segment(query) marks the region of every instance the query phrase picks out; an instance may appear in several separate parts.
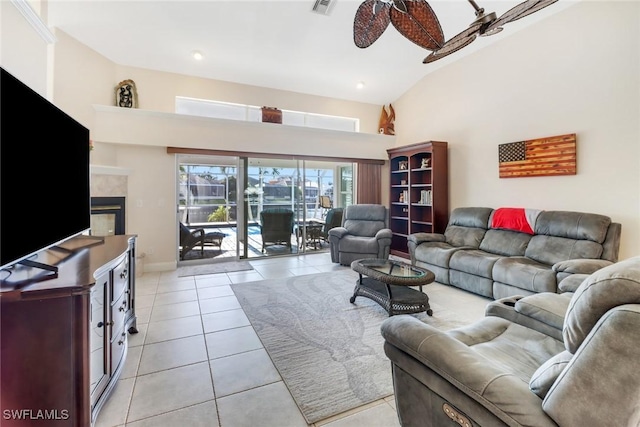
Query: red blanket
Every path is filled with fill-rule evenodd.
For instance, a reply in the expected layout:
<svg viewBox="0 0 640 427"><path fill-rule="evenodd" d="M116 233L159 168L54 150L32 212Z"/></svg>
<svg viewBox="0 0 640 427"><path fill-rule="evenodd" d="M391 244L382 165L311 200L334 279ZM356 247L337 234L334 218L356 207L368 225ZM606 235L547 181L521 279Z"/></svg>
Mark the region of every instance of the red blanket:
<svg viewBox="0 0 640 427"><path fill-rule="evenodd" d="M541 211L540 210L520 208L497 208L492 215L491 228L511 230L526 233L533 235L534 234L535 224L537 217Z"/></svg>

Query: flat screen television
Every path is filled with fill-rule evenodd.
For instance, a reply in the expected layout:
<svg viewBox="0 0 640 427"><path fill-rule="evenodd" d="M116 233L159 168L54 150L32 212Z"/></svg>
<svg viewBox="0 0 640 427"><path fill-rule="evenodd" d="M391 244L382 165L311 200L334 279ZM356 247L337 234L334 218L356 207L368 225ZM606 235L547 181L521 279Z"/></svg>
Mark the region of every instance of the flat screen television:
<svg viewBox="0 0 640 427"><path fill-rule="evenodd" d="M89 153L90 149L89 130L1 67L0 97L0 270L5 270L17 263L27 261L43 250L58 245L89 230L91 217Z"/></svg>

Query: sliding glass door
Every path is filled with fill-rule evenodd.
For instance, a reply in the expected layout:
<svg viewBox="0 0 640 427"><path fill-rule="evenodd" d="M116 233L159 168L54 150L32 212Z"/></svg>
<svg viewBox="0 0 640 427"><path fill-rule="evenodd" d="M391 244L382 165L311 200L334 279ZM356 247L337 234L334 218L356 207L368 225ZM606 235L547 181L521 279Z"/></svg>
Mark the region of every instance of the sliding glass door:
<svg viewBox="0 0 640 427"><path fill-rule="evenodd" d="M179 155L178 160L179 169L177 191L179 227L179 259L181 263L201 263L232 258L236 259L301 254L329 250L327 217L330 211L353 204L353 179L354 167L352 163L308 160L219 156L199 156ZM342 218L330 214L328 218Z"/></svg>
<svg viewBox="0 0 640 427"><path fill-rule="evenodd" d="M239 215L243 214L243 208L238 206L238 181L239 161L238 157L192 156L179 156L178 161L177 206L178 222L178 258L180 262L199 263L222 259L239 259L242 239L237 238L238 232L237 228Z"/></svg>
<svg viewBox="0 0 640 427"><path fill-rule="evenodd" d="M353 203L353 164L326 161L261 158L249 158L247 186L244 193L251 208L246 222L249 232L248 257L296 254L329 250L327 231L326 216L330 209L348 206ZM272 228L283 227L288 223L284 216L292 217L291 224L278 239L271 235ZM338 189L334 190L337 178L341 181ZM280 216L281 223L271 217ZM335 197L334 192L340 193Z"/></svg>

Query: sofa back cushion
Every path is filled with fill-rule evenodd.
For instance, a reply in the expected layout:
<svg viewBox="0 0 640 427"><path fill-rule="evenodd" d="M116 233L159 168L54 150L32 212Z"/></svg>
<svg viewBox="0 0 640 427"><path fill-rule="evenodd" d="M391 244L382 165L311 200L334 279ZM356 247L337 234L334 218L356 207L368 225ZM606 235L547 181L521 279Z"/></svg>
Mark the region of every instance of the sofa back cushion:
<svg viewBox="0 0 640 427"><path fill-rule="evenodd" d="M479 247L482 251L505 256L523 256L531 238L529 234L518 232L505 230L489 229L486 232Z"/></svg>
<svg viewBox="0 0 640 427"><path fill-rule="evenodd" d="M349 205L344 211L343 225L349 232L352 235L364 237L374 237L378 231L388 227L387 210L384 205L372 204Z"/></svg>
<svg viewBox="0 0 640 427"><path fill-rule="evenodd" d="M609 217L597 214L566 211L543 211L538 216L535 226L535 235L530 241L526 251L525 256L541 263L551 265L564 260L581 258L592 259L599 259L603 253L603 246L611 220Z"/></svg>
<svg viewBox="0 0 640 427"><path fill-rule="evenodd" d="M574 354L599 320L606 312L615 307L626 304L640 304L640 256L636 256L605 267L595 272L582 282L572 297L564 320L563 337L566 350Z"/></svg>
<svg viewBox="0 0 640 427"><path fill-rule="evenodd" d="M489 218L493 209L480 207L464 207L454 209L451 213L447 227L444 233L446 242L455 247L471 247L477 250L488 227Z"/></svg>
<svg viewBox="0 0 640 427"><path fill-rule="evenodd" d="M577 240L559 237L542 235L537 235L532 237L525 251L525 256L538 262L549 265L553 265L557 262L573 259L599 259L603 250L602 245L588 240Z"/></svg>
<svg viewBox="0 0 640 427"><path fill-rule="evenodd" d="M566 211L543 211L538 216L535 226L535 234L560 237L576 240L587 240L601 244L604 243L611 220L609 217L597 214Z"/></svg>

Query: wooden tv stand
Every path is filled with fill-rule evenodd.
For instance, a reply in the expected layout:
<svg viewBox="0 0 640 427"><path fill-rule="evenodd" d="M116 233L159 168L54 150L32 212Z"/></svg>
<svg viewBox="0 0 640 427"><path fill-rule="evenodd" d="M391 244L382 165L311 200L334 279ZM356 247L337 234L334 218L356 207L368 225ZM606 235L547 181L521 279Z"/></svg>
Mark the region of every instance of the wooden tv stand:
<svg viewBox="0 0 640 427"><path fill-rule="evenodd" d="M0 273L0 423L3 427L16 426L41 426L45 427L70 426L85 427L94 425L97 415L115 386L125 363L127 351L127 333L136 333L135 298L135 256L136 236L130 235L105 236L104 242L80 248L72 252L49 250L37 254L37 262L58 267L57 277L44 280L46 273L37 268L18 265Z"/></svg>

